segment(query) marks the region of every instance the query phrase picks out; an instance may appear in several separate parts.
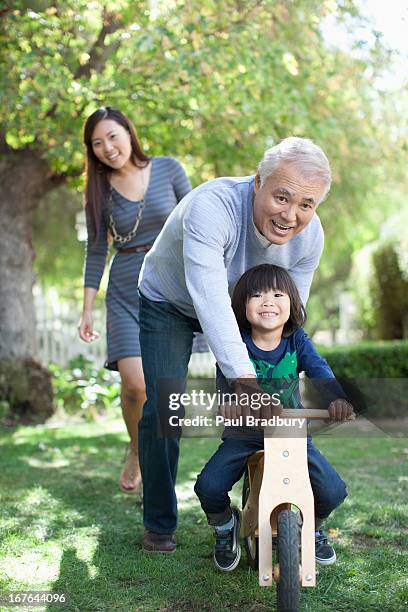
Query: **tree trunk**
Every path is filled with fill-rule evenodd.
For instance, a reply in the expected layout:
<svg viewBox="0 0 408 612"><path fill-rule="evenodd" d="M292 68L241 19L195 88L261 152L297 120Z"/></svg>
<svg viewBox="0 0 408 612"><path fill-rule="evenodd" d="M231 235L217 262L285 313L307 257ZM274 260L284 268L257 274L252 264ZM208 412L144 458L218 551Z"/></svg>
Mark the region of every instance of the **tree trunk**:
<svg viewBox="0 0 408 612"><path fill-rule="evenodd" d="M34 256L31 240L31 225L32 211L35 206L32 195L28 201L27 195L22 188L19 194L15 192L20 188L17 180L14 185L15 189L3 189L0 193L0 213L1 217L0 232L0 293L1 297L0 316L0 358L13 357L34 356L36 351L35 340L35 319L32 290L34 280L32 267Z"/></svg>
<svg viewBox="0 0 408 612"><path fill-rule="evenodd" d="M40 412L49 415L52 410L52 390L48 371L35 362L36 354L36 324L32 289L34 282L33 264L34 254L32 243L32 215L45 193L54 187L46 162L34 150L14 151L10 149L0 162L0 182L2 186L0 193L0 383L0 400L8 402L10 410L14 413L21 413L22 405L27 418L30 412ZM38 382L37 386L41 393L37 401L33 400L36 394L31 390L28 398L20 397L27 395L20 390L31 387L33 379ZM10 380L6 373L10 371L10 362L16 365L14 381ZM21 374L26 380L17 380Z"/></svg>

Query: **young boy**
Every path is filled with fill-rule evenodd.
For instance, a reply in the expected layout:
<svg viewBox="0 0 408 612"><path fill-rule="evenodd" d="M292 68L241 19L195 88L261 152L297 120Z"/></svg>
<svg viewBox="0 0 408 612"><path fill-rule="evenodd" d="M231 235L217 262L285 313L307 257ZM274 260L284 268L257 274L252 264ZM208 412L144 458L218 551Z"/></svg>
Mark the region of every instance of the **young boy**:
<svg viewBox="0 0 408 612"><path fill-rule="evenodd" d="M289 274L284 269L265 264L247 271L237 283L232 298L232 307L255 370L260 387L271 393L278 391L283 406L294 408L301 407L298 383L299 372L303 371L318 382L318 387L327 402L331 419L338 421L347 420L353 413L353 408L326 361L320 356L302 328L305 322L306 316L298 291ZM203 469L197 479L195 490L208 521L215 529L214 563L220 571L232 571L239 563L241 552L239 541L240 514L237 508L231 507L228 492L244 473L248 457L257 451L263 449L263 432L253 428L232 428L224 430L222 444ZM316 562L329 566L336 561L335 551L329 542L322 526L323 521L348 496L345 483L308 437L307 444L309 474L315 501L316 529L315 536ZM233 392L221 371L217 367L217 387L222 394Z"/></svg>

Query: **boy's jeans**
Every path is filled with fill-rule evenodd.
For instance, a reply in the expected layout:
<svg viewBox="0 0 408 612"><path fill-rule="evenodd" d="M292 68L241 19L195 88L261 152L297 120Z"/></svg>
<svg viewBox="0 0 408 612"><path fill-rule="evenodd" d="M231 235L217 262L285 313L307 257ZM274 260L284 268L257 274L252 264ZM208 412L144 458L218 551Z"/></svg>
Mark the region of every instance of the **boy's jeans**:
<svg viewBox="0 0 408 612"><path fill-rule="evenodd" d="M248 457L255 452L263 449L263 438L259 436L259 439L225 438L216 452L205 466L196 481L195 490L210 525L221 525L227 522L231 516L229 492L234 484L240 479L245 470ZM325 518L347 497L347 490L344 482L318 449L313 445L311 437L308 436L307 445L309 474L315 502L315 514L317 518Z"/></svg>
<svg viewBox="0 0 408 612"><path fill-rule="evenodd" d="M143 484L144 525L148 530L160 534L169 534L174 532L177 526L177 503L175 488L179 451L179 437L175 430L171 436L163 437L159 430L159 414L167 414L169 404L168 397L170 393L183 393L185 389L189 361L191 354L193 339L193 332L202 332L198 320L184 315L168 302L153 302L140 294L140 340L147 399L139 426L139 455ZM174 415L183 416L177 412L173 412Z"/></svg>

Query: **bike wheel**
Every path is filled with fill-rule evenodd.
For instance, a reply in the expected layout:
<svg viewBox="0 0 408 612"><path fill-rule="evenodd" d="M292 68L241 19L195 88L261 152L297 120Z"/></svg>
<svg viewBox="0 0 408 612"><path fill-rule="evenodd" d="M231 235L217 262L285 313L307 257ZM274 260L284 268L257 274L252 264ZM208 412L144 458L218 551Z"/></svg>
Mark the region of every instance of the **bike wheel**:
<svg viewBox="0 0 408 612"><path fill-rule="evenodd" d="M246 554L249 566L254 570L258 570L258 560L259 556L258 547L258 538L253 534L248 535L244 539ZM244 478L242 494L242 508L244 508L249 495L250 490L248 469L246 469Z"/></svg>
<svg viewBox="0 0 408 612"><path fill-rule="evenodd" d="M279 512L278 519L277 558L279 566L279 580L277 583L277 608L279 612L298 612L299 608L300 588L299 563L299 529L297 515L290 510L286 509Z"/></svg>

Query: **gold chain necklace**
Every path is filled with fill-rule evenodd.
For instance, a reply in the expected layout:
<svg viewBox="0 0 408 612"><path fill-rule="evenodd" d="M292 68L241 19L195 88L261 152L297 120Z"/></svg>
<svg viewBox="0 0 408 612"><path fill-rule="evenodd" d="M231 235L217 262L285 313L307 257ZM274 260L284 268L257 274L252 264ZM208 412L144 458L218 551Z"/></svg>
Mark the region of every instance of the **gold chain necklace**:
<svg viewBox="0 0 408 612"><path fill-rule="evenodd" d="M112 185L110 183L110 189L108 202L109 222L109 226L111 230L114 241L121 244L125 244L130 241L134 238L138 229L142 216L143 211L145 207L145 203L144 198L145 194L144 173L144 167L141 172L142 186L142 195L136 216L134 225L130 232L126 236L122 236L117 232L112 213L113 207Z"/></svg>

